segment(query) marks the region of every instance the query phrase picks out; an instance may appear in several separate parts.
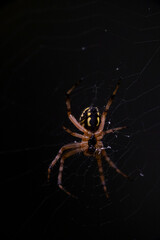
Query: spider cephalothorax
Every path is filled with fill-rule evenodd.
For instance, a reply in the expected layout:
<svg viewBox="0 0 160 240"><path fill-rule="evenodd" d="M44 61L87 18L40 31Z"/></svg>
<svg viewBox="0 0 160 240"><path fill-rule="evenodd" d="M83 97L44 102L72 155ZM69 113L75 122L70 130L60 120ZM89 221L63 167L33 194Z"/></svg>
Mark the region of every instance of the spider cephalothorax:
<svg viewBox="0 0 160 240"><path fill-rule="evenodd" d="M95 136L93 135L95 134L93 134L88 141L88 154L94 154L96 150L96 146L97 140Z"/></svg>
<svg viewBox="0 0 160 240"><path fill-rule="evenodd" d="M85 156L93 156L96 158L100 176L101 181L106 197L108 198L108 194L103 171L102 162L102 158L104 158L108 164L124 177L127 178L129 177L124 173L112 162L108 156L101 140L102 140L105 135L125 128L125 126L104 130L105 122L108 111L112 103L113 99L116 94L119 87L119 82L118 82L112 94L109 99L101 116L97 107L92 106L84 109L80 117L79 122L76 119L72 114L71 111L70 94L75 88L78 84L73 85L73 87L67 91L66 95L66 99L67 113L70 120L77 128L81 133L73 132L67 128L63 127L65 131L75 137L76 137L82 140L79 142L75 142L67 144L61 148L56 156L49 166L48 171L48 177L49 179L51 170L58 160L60 159L60 164L58 178L58 186L65 192L69 195L74 196L62 186L62 176L64 163L65 159L79 152L83 152Z"/></svg>
<svg viewBox="0 0 160 240"><path fill-rule="evenodd" d="M79 120L80 124L88 130L92 132L95 132L98 128L100 124L100 114L98 108L96 107L90 106L92 107L88 107L84 109L81 115Z"/></svg>

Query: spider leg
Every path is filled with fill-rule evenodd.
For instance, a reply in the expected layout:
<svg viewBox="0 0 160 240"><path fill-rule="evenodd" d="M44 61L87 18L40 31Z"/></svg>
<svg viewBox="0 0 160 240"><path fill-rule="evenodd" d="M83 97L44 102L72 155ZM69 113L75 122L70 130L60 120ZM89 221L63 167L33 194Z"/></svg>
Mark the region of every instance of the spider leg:
<svg viewBox="0 0 160 240"><path fill-rule="evenodd" d="M97 154L99 155L96 155L97 162L99 170L99 171L101 182L102 185L107 199L108 197L109 199L109 194L108 194L106 185L105 180L104 174L103 171L102 163L101 158L101 154Z"/></svg>
<svg viewBox="0 0 160 240"><path fill-rule="evenodd" d="M122 129L126 128L126 126L121 126L123 127L120 127L109 129L105 131L103 131L103 136L110 133L113 133Z"/></svg>
<svg viewBox="0 0 160 240"><path fill-rule="evenodd" d="M101 122L99 127L96 133L96 135L98 135L102 132L104 127L107 114L110 107L117 92L120 84L120 78L118 82L119 83L117 83L115 88L107 103L105 107L105 109L102 114L101 117Z"/></svg>
<svg viewBox="0 0 160 240"><path fill-rule="evenodd" d="M82 139L83 137L83 135L75 132L73 132L69 129L64 126L63 127L63 128L66 132L75 137L80 138Z"/></svg>
<svg viewBox="0 0 160 240"><path fill-rule="evenodd" d="M62 177L64 162L65 159L73 155L82 151L81 148L77 148L77 149L72 150L63 155L61 159L60 164L58 178L58 184L59 188L65 192L65 193L74 198L78 198L72 194L62 186Z"/></svg>
<svg viewBox="0 0 160 240"><path fill-rule="evenodd" d="M119 127L111 129L106 130L101 133L97 138L98 141L102 139L106 134L113 133L122 129L126 128L126 126L122 126L124 127Z"/></svg>
<svg viewBox="0 0 160 240"><path fill-rule="evenodd" d="M79 148L81 145L81 143L70 143L72 144L67 144L62 147L59 151L58 153L49 166L48 171L48 179L49 181L50 177L51 170L59 159L65 150L76 148Z"/></svg>
<svg viewBox="0 0 160 240"><path fill-rule="evenodd" d="M103 155L105 159L111 167L115 169L117 173L121 174L122 176L126 178L131 178L129 176L124 173L118 168L117 167L110 159L107 154L105 150L103 148L102 152L102 156Z"/></svg>
<svg viewBox="0 0 160 240"><path fill-rule="evenodd" d="M77 82L77 83L73 85L71 89L69 89L66 93L66 101L67 111L68 117L70 120L79 130L87 135L91 135L91 133L88 133L90 132L86 130L75 118L71 113L71 108L70 95L73 90L79 85L80 81Z"/></svg>

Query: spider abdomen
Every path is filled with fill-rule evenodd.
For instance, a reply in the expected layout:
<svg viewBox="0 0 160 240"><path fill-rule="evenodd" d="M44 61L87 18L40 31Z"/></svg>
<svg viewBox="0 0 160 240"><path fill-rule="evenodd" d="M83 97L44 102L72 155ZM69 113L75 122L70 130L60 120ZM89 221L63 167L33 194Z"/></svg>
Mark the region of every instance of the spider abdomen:
<svg viewBox="0 0 160 240"><path fill-rule="evenodd" d="M86 128L86 129L91 131L94 132L97 130L100 124L100 115L99 111L97 107L87 107L82 113L79 120L80 124Z"/></svg>

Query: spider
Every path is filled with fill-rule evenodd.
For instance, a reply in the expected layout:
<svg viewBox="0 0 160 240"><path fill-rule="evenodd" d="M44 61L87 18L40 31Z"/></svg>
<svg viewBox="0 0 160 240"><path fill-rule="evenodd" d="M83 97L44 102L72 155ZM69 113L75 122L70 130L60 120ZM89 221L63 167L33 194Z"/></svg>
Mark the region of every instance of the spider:
<svg viewBox="0 0 160 240"><path fill-rule="evenodd" d="M92 106L85 108L80 117L79 121L72 115L71 108L70 95L75 88L79 85L80 81L73 85L66 93L66 99L67 113L70 120L81 133L73 132L67 128L63 126L63 129L71 135L81 139L81 142L76 142L67 144L61 147L58 153L49 166L48 171L48 181L50 178L51 170L60 158L60 164L58 178L58 185L60 189L70 196L76 197L63 187L62 182L62 176L64 163L65 159L77 153L83 152L85 156L93 156L96 158L98 166L100 178L106 198L110 197L109 196L106 185L103 171L102 162L102 158L104 158L110 167L114 168L117 173L121 174L124 178L130 178L124 173L111 161L106 152L102 142L103 137L107 134L124 129L127 126L118 127L106 130L104 130L105 122L108 111L116 94L120 84L120 80L119 80L113 92L108 101L102 114L100 115L99 111L97 107Z"/></svg>

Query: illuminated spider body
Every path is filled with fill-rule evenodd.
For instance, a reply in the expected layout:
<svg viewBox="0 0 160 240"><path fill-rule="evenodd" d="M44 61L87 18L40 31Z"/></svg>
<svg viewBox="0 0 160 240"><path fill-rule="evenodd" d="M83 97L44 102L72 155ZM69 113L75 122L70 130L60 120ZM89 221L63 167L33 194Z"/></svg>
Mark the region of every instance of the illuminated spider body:
<svg viewBox="0 0 160 240"><path fill-rule="evenodd" d="M100 124L100 115L99 111L97 107L87 107L82 113L79 120L80 124L88 130L92 132L95 132L98 128Z"/></svg>
<svg viewBox="0 0 160 240"><path fill-rule="evenodd" d="M106 160L109 165L125 178L130 178L119 169L117 167L110 159L107 154L101 140L103 139L104 135L123 129L126 126L105 130L104 131L105 122L108 111L112 103L113 99L116 94L119 87L119 82L118 82L115 89L109 99L101 116L98 109L99 108L93 106L85 108L80 117L78 122L71 113L70 94L75 88L78 84L73 85L73 87L67 91L66 96L66 101L67 111L68 117L72 123L76 126L78 130L82 132L82 134L73 132L65 127L63 127L65 131L73 136L81 139L81 142L76 142L65 145L60 149L57 155L54 159L49 166L48 171L48 180L50 177L51 170L60 158L60 164L58 178L58 186L65 192L71 196L76 197L73 195L62 186L62 177L63 167L65 159L77 153L82 152L87 156L93 156L96 158L98 166L101 181L105 194L107 198L109 197L105 181L102 164L102 157Z"/></svg>
<svg viewBox="0 0 160 240"><path fill-rule="evenodd" d="M100 115L99 111L97 107L87 107L82 113L79 120L80 124L88 130L94 133L98 128L100 124ZM97 141L95 136L93 134L88 141L88 149L87 153L93 155L96 149L95 144L96 146Z"/></svg>

